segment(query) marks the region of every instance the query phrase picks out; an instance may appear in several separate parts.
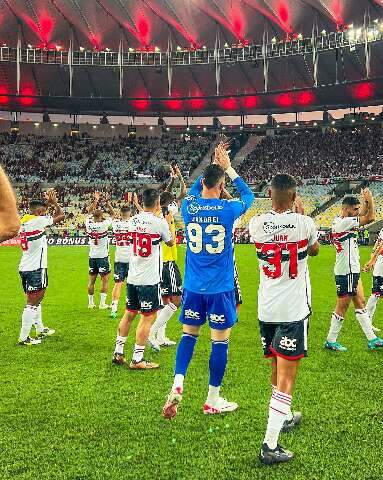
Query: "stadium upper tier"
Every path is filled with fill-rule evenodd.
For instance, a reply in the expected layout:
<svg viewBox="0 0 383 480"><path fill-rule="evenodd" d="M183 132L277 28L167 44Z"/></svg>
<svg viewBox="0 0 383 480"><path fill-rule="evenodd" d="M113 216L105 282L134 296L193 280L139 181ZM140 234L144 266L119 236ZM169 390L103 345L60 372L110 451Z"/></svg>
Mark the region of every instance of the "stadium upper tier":
<svg viewBox="0 0 383 480"><path fill-rule="evenodd" d="M99 187L116 183L120 186L161 181L169 175L169 164L176 162L187 177L190 171L196 167L209 149L212 138L208 136L200 137L192 137L189 141L163 136L159 138L142 137L138 138L123 138L83 140L74 140L70 138L46 138L32 135L15 137L6 134L0 136L0 161L5 167L13 181L31 183L52 182L65 184L74 183L89 183Z"/></svg>
<svg viewBox="0 0 383 480"><path fill-rule="evenodd" d="M379 128L360 128L362 129L330 131L326 133L318 132L306 132L268 137L256 145L254 150L249 154L240 166L240 172L249 183L257 183L271 179L273 175L279 172L289 173L298 178L311 179L340 177L349 178L360 178L382 174L383 144L383 131Z"/></svg>

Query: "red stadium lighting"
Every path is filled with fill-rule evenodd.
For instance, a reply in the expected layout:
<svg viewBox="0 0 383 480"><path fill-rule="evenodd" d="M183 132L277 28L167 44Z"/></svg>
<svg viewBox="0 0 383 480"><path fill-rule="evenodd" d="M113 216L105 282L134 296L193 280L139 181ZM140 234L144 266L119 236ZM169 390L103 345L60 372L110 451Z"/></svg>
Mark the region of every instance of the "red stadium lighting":
<svg viewBox="0 0 383 480"><path fill-rule="evenodd" d="M165 107L170 110L179 111L183 109L183 104L182 100L176 99L168 99L170 100L165 100L164 103Z"/></svg>
<svg viewBox="0 0 383 480"><path fill-rule="evenodd" d="M137 110L142 111L148 110L150 105L150 101L147 99L139 99L137 100L132 100L131 105L132 103L133 108Z"/></svg>
<svg viewBox="0 0 383 480"><path fill-rule="evenodd" d="M4 85L0 86L0 105L3 105L9 103L9 99L8 94L9 94L8 87Z"/></svg>
<svg viewBox="0 0 383 480"><path fill-rule="evenodd" d="M242 102L241 102L244 108L249 108L247 109L256 108L259 104L259 98L256 96L247 96L242 99Z"/></svg>
<svg viewBox="0 0 383 480"><path fill-rule="evenodd" d="M193 98L186 101L186 103L187 107L191 110L200 110L204 109L207 105L207 101L205 99L201 98Z"/></svg>
<svg viewBox="0 0 383 480"><path fill-rule="evenodd" d="M310 105L315 103L315 96L313 92L311 91L305 91L297 94L296 98L296 102L298 105L305 106Z"/></svg>
<svg viewBox="0 0 383 480"><path fill-rule="evenodd" d="M351 95L354 99L362 101L362 100L366 100L374 97L375 93L375 86L371 83L367 82L364 82L350 87Z"/></svg>
<svg viewBox="0 0 383 480"><path fill-rule="evenodd" d="M21 93L22 97L18 98L21 105L26 107L31 106L35 103L35 98L32 97L36 94L35 93L34 89L30 86L26 86L21 89L20 95Z"/></svg>
<svg viewBox="0 0 383 480"><path fill-rule="evenodd" d="M234 110L238 109L238 104L235 98L231 97L227 97L229 98L225 98L220 101L220 107L225 110Z"/></svg>
<svg viewBox="0 0 383 480"><path fill-rule="evenodd" d="M283 107L289 107L293 105L293 97L291 93L284 93L277 95L275 98L275 102L278 106Z"/></svg>

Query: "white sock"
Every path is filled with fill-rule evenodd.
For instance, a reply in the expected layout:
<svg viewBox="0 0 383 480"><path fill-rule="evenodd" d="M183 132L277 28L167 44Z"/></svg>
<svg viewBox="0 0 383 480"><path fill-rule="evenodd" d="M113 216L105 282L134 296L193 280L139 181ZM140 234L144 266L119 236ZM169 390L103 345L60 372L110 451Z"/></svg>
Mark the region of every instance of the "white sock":
<svg viewBox="0 0 383 480"><path fill-rule="evenodd" d="M367 312L371 320L371 324L377 306L378 300L379 302L379 297L373 294L369 297L369 298L366 306Z"/></svg>
<svg viewBox="0 0 383 480"><path fill-rule="evenodd" d="M157 340L164 340L165 334L166 325L169 319L170 319L177 309L177 308L174 304L170 302L157 314L157 317L150 330L150 335L151 337L157 334ZM161 336L160 334L160 328L164 327L163 331Z"/></svg>
<svg viewBox="0 0 383 480"><path fill-rule="evenodd" d="M112 300L111 309L112 312L117 312L118 306L118 300Z"/></svg>
<svg viewBox="0 0 383 480"><path fill-rule="evenodd" d="M174 380L172 390L180 389L182 393L183 390L184 376L185 375L180 374L176 374L174 377Z"/></svg>
<svg viewBox="0 0 383 480"><path fill-rule="evenodd" d="M377 337L373 330L372 331L372 326L371 321L366 309L357 309L359 310L355 310L355 314L358 321L359 321L360 325L368 340L371 340Z"/></svg>
<svg viewBox="0 0 383 480"><path fill-rule="evenodd" d="M100 306L104 306L105 304L106 299L107 295L107 293L100 293Z"/></svg>
<svg viewBox="0 0 383 480"><path fill-rule="evenodd" d="M220 390L220 386L216 387L216 386L209 385L208 395L207 397L206 404L213 406L214 406L217 401L218 401Z"/></svg>
<svg viewBox="0 0 383 480"><path fill-rule="evenodd" d="M140 362L143 358L145 347L137 344L136 343L134 349L133 353L132 360L136 362Z"/></svg>
<svg viewBox="0 0 383 480"><path fill-rule="evenodd" d="M88 294L88 304L90 305L94 305L94 296L93 294L91 295Z"/></svg>
<svg viewBox="0 0 383 480"><path fill-rule="evenodd" d="M37 307L27 304L24 308L22 316L22 324L19 338L21 341L25 341L29 335L30 333L31 328L35 319Z"/></svg>
<svg viewBox="0 0 383 480"><path fill-rule="evenodd" d="M269 448L274 449L277 447L278 438L281 430L286 419L291 406L291 396L285 393L279 391L275 389L272 394L269 406L269 414L267 428L263 444L265 442Z"/></svg>
<svg viewBox="0 0 383 480"><path fill-rule="evenodd" d="M44 330L44 326L42 320L42 308L40 303L36 309L36 313L34 321L35 327L37 332L40 333Z"/></svg>
<svg viewBox="0 0 383 480"><path fill-rule="evenodd" d="M116 353L122 355L123 355L124 351L124 347L127 339L127 337L122 337L124 336L117 335L116 339L115 352Z"/></svg>
<svg viewBox="0 0 383 480"><path fill-rule="evenodd" d="M337 341L337 338L340 332L343 325L344 318L333 312L331 320L331 323L327 339L328 342L333 343Z"/></svg>
<svg viewBox="0 0 383 480"><path fill-rule="evenodd" d="M290 404L289 412L287 414L286 419L287 421L291 421L293 418L293 414L291 410L291 406ZM272 390L272 394L276 389L277 391L277 386L272 384L271 383Z"/></svg>

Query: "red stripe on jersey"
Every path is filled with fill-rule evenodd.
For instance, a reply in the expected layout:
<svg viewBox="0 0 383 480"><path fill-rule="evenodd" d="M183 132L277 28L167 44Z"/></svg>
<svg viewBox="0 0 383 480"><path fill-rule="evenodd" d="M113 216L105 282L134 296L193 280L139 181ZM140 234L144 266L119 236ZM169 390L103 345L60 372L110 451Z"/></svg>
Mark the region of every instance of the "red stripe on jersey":
<svg viewBox="0 0 383 480"><path fill-rule="evenodd" d="M31 232L25 231L22 232L22 233L27 236L32 236L37 235L45 232L42 230L36 230L34 231L29 231Z"/></svg>
<svg viewBox="0 0 383 480"><path fill-rule="evenodd" d="M273 241L261 243L257 242L254 242L255 246L257 249L261 249L266 245L279 245L280 249L282 250L286 249L287 251L287 244L296 244L298 249L300 248L304 248L308 246L308 239L304 239L296 242L283 242Z"/></svg>

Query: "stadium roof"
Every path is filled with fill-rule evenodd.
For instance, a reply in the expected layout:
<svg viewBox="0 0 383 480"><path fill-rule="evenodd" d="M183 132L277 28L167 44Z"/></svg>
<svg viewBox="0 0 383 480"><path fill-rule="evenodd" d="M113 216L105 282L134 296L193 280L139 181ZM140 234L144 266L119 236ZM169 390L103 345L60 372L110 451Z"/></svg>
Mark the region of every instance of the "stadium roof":
<svg viewBox="0 0 383 480"><path fill-rule="evenodd" d="M215 65L194 65L173 67L171 97L168 90L168 73L166 68L134 67L124 68L123 96L119 99L119 69L89 66L77 66L73 68L72 98L69 98L69 66L21 63L19 92L24 98L13 97L17 92L17 64L6 60L0 61L0 109L8 110L98 113L103 111L120 114L155 115L198 115L277 112L376 104L382 103L383 53L383 42L377 42L370 48L371 68L368 82L366 79L364 45L354 48L337 48L321 54L318 66L318 88L314 88L312 55L301 55L276 59L269 62L269 93L264 95L264 70L262 61L224 63L220 68L219 97L217 94ZM203 48L214 49L218 37L221 46L239 44L261 44L266 30L269 39L285 39L287 35L302 33L303 37L311 38L314 23L318 32L336 31L352 23L355 28L363 26L365 15L370 25L375 18L383 20L383 0L102 0L0 0L0 44L16 47L19 31L22 48L35 47L68 51L72 31L73 50L110 51L118 52L121 41L125 51L167 50L170 43L173 50Z"/></svg>

